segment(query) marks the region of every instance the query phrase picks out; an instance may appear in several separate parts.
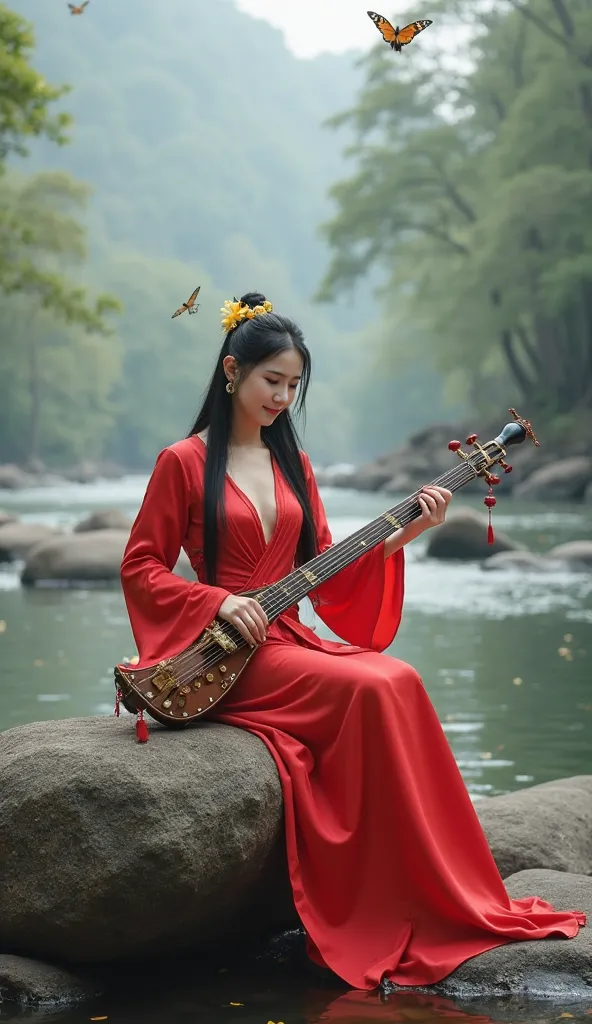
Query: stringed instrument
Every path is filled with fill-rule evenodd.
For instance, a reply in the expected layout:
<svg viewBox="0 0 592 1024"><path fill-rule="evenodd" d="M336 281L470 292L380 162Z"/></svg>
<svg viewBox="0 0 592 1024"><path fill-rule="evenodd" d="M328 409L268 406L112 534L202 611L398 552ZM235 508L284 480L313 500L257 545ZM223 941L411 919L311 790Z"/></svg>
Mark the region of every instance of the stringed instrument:
<svg viewBox="0 0 592 1024"><path fill-rule="evenodd" d="M139 713L144 727L143 712L169 727L188 725L216 706L233 687L258 649L249 646L236 627L217 617L184 651L155 665L138 669L131 665L117 665L114 671L117 694L116 714L120 702L133 714ZM421 514L418 491L349 536L294 570L282 579L257 591L251 591L244 595L255 597L264 610L270 623L314 589ZM483 499L490 512L496 501L490 490L501 479L490 471L497 464L509 473L512 468L504 462L507 447L522 443L528 436L538 447L530 422L521 418L514 409L509 409L515 421L508 423L496 438L483 445L478 443L476 434L469 435L465 441L475 449L471 453L463 451L459 441L451 441L447 447L461 458L461 463L434 480L433 484L455 491L477 477L482 477L489 486L489 494Z"/></svg>

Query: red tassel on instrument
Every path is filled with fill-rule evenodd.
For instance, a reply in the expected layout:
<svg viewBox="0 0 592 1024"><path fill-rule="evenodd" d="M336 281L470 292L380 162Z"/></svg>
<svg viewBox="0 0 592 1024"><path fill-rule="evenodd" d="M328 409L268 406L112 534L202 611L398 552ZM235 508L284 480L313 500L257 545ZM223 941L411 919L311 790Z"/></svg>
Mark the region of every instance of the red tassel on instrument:
<svg viewBox="0 0 592 1024"><path fill-rule="evenodd" d="M494 534L492 524L492 509L496 504L496 498L493 496L491 484L490 483L488 495L484 499L484 503L488 509L488 522L487 541L488 545L492 545L494 542ZM495 482L498 482L497 478L493 478Z"/></svg>
<svg viewBox="0 0 592 1024"><path fill-rule="evenodd" d="M137 743L143 743L148 742L149 736L147 723L145 722L143 709L138 712L136 724L136 733Z"/></svg>
<svg viewBox="0 0 592 1024"><path fill-rule="evenodd" d="M120 716L120 705L122 694L121 688L116 688L116 697L115 702L114 715L119 718Z"/></svg>

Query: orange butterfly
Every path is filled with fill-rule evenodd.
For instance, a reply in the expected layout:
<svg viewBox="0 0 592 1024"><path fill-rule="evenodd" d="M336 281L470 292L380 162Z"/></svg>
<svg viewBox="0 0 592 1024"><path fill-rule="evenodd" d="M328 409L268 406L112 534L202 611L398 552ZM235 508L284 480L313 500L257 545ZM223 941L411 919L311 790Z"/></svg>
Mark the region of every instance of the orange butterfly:
<svg viewBox="0 0 592 1024"><path fill-rule="evenodd" d="M172 318L177 317L187 310L190 314L198 312L199 304L195 305L194 309L195 300L200 290L201 286L198 286L193 292L187 301L173 313Z"/></svg>
<svg viewBox="0 0 592 1024"><path fill-rule="evenodd" d="M79 15L83 14L84 10L88 4L90 0L83 0L85 1L78 6L68 2L68 6L70 10L72 15Z"/></svg>
<svg viewBox="0 0 592 1024"><path fill-rule="evenodd" d="M409 44L415 37L418 34L433 23L431 20L419 20L411 23L401 29L397 26L393 28L389 21L380 15L372 11L367 11L368 15L381 33L384 40L390 44L391 48L397 52L401 52L403 46Z"/></svg>

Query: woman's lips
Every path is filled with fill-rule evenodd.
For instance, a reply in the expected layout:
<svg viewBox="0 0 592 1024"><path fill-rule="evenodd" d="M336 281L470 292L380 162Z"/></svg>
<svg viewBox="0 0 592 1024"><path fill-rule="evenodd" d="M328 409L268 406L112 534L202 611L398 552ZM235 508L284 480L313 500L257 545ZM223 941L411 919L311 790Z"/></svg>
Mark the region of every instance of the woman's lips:
<svg viewBox="0 0 592 1024"><path fill-rule="evenodd" d="M273 409L263 406L264 410L268 412L269 414L273 415L277 415L281 410L277 409Z"/></svg>

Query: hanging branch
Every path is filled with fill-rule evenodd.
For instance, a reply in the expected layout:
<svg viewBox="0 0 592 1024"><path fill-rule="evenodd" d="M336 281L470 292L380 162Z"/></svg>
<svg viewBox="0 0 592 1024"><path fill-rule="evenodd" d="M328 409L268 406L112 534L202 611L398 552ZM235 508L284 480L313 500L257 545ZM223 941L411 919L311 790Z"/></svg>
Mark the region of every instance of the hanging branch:
<svg viewBox="0 0 592 1024"><path fill-rule="evenodd" d="M549 26L547 22L531 11L528 7L523 5L519 0L506 0L510 5L526 19L530 21L538 27L545 35L561 45L572 54L573 50L570 42L562 35Z"/></svg>

